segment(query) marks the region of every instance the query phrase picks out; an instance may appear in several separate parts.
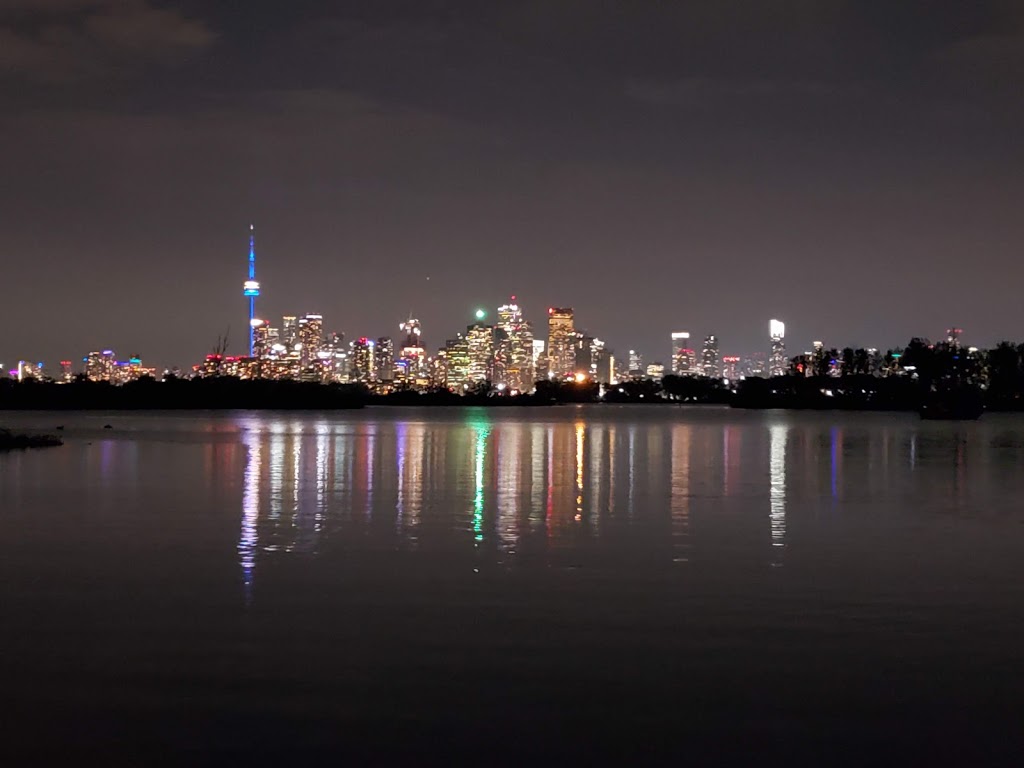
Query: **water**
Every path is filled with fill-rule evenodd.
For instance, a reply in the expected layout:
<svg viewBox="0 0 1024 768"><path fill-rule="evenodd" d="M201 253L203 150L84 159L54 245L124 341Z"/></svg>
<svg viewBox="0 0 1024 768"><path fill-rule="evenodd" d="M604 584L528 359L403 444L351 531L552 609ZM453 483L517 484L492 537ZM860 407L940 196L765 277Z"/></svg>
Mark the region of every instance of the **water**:
<svg viewBox="0 0 1024 768"><path fill-rule="evenodd" d="M4 425L64 429L64 448L0 456L0 628L8 753L22 763L90 754L120 763L357 760L361 764L440 763L451 757L483 764L581 761L797 764L938 763L1019 764L1024 655L1024 418L991 414L970 424L925 423L910 415L744 412L707 408L583 407L542 409L376 409L340 414L3 414Z"/></svg>

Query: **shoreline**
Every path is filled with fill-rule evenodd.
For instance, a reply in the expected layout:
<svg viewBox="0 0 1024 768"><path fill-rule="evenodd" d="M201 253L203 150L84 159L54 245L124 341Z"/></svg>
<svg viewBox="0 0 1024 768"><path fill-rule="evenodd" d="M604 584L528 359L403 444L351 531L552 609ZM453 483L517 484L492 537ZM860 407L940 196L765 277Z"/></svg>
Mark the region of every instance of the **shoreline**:
<svg viewBox="0 0 1024 768"><path fill-rule="evenodd" d="M5 428L0 428L0 452L15 450L22 450L63 446L64 443L62 439L54 435L33 433L17 433Z"/></svg>

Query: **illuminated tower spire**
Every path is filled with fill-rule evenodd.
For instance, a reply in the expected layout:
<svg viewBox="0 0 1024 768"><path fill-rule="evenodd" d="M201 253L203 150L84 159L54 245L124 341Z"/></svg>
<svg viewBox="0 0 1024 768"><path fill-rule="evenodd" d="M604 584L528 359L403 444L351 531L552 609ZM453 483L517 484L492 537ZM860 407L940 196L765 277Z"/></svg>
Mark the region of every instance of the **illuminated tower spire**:
<svg viewBox="0 0 1024 768"><path fill-rule="evenodd" d="M259 284L255 279L255 256L254 233L254 225L250 224L250 247L248 263L248 280L245 281L244 286L243 295L248 298L249 308L249 356L253 357L253 345L254 343L252 330L256 321L255 312L255 300L260 294L260 288Z"/></svg>

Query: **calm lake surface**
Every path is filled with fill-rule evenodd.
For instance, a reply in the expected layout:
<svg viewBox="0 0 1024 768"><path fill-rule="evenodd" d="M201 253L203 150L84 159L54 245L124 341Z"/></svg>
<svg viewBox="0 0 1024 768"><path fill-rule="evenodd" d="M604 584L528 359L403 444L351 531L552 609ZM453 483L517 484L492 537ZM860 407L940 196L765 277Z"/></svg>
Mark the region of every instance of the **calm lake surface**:
<svg viewBox="0 0 1024 768"><path fill-rule="evenodd" d="M0 455L0 593L5 746L17 765L101 755L120 763L333 762L439 764L450 758L478 763L588 763L929 764L1021 765L1024 724L1024 417L989 414L975 424L926 423L911 415L748 412L711 408L582 406L541 409L372 409L340 413L21 413L0 415L3 426L65 429L63 448Z"/></svg>

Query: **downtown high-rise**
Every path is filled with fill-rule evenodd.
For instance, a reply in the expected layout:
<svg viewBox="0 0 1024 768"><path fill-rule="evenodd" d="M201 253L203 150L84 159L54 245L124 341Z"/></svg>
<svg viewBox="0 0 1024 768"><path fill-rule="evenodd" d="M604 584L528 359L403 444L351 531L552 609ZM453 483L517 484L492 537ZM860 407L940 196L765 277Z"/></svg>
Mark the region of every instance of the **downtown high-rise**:
<svg viewBox="0 0 1024 768"><path fill-rule="evenodd" d="M711 334L705 337L702 352L701 371L704 377L717 378L721 377L721 369L719 359L719 343L716 335Z"/></svg>
<svg viewBox="0 0 1024 768"><path fill-rule="evenodd" d="M572 377L575 371L576 359L576 338L573 309L552 307L548 311L548 377L561 380Z"/></svg>
<svg viewBox="0 0 1024 768"><path fill-rule="evenodd" d="M787 370L787 362L785 348L785 324L781 321L772 318L769 329L771 343L768 367L768 372L769 376L782 376L786 374Z"/></svg>
<svg viewBox="0 0 1024 768"><path fill-rule="evenodd" d="M500 338L496 336L496 355L503 376L495 383L504 384L511 390L527 392L533 389L535 377L533 355L533 334L531 324L524 319L521 309L515 302L513 295L510 302L498 308L498 322L497 329L501 331Z"/></svg>
<svg viewBox="0 0 1024 768"><path fill-rule="evenodd" d="M672 348L671 373L677 376L694 375L695 355L693 350L690 346L690 333L686 331L676 331L671 334Z"/></svg>

